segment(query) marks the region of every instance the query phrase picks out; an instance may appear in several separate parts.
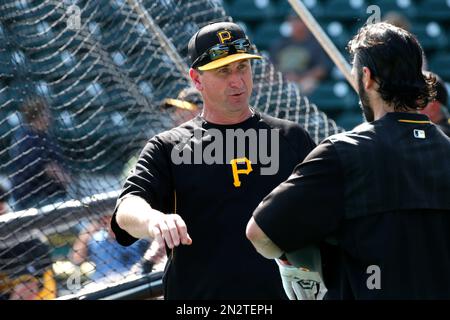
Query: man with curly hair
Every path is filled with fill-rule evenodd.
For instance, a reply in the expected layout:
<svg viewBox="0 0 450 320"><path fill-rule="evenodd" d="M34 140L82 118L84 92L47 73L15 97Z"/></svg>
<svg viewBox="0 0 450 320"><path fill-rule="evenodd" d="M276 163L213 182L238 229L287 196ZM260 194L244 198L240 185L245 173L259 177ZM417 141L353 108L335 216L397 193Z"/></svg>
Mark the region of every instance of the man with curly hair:
<svg viewBox="0 0 450 320"><path fill-rule="evenodd" d="M293 252L312 245L321 246L323 279L328 290L325 299L447 299L450 295L450 254L450 168L446 159L450 159L450 139L425 116L419 113L435 96L434 79L422 73L423 52L416 38L407 31L386 23L379 23L364 26L349 44L349 50L353 57L352 73L357 82L361 106L367 122L350 131L327 138L307 156L290 177L263 200L255 211L247 227L247 236L259 252L267 258L279 258L284 251L288 259ZM292 283L297 293L303 283Z"/></svg>

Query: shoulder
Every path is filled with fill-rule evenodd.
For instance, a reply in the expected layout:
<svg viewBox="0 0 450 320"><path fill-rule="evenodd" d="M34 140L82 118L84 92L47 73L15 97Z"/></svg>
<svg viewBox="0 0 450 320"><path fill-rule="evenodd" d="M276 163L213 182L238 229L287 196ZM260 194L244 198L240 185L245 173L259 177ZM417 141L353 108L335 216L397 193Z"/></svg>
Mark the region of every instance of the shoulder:
<svg viewBox="0 0 450 320"><path fill-rule="evenodd" d="M309 134L297 123L293 122L289 120L277 118L263 113L260 113L260 121L268 125L270 128L274 129L278 129L284 133L286 134L295 133L300 133L304 135L309 136Z"/></svg>
<svg viewBox="0 0 450 320"><path fill-rule="evenodd" d="M272 129L278 129L281 135L289 141L293 142L296 144L300 144L304 147L306 146L311 149L315 146L314 142L307 131L297 123L293 122L289 120L281 119L270 116L266 114L260 113L261 121Z"/></svg>
<svg viewBox="0 0 450 320"><path fill-rule="evenodd" d="M288 147L298 155L298 161L302 161L307 155L316 145L315 143L306 130L304 129L298 124L294 122L287 120L276 118L265 114L261 114L261 121L272 130L279 130L279 137L287 143Z"/></svg>
<svg viewBox="0 0 450 320"><path fill-rule="evenodd" d="M150 139L148 143L152 144L156 144L165 147L172 147L179 143L181 143L192 137L195 130L197 130L202 127L199 123L197 118L195 118L182 124L177 127L162 132L156 135Z"/></svg>
<svg viewBox="0 0 450 320"><path fill-rule="evenodd" d="M313 149L307 156L304 161L306 162L308 161L325 160L325 159L338 160L339 158L337 154L336 148L334 137L342 134L339 134L332 136L324 140Z"/></svg>
<svg viewBox="0 0 450 320"><path fill-rule="evenodd" d="M331 136L325 139L327 142L334 144L349 144L356 145L358 141L362 141L367 140L371 137L374 132L375 126L371 123L362 123L353 129L349 131L342 132Z"/></svg>

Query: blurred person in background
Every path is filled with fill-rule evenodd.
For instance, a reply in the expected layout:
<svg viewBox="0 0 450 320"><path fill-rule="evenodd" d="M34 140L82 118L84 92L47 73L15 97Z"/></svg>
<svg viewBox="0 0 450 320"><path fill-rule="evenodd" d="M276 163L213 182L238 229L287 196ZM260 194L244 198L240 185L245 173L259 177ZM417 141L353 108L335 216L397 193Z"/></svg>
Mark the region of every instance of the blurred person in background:
<svg viewBox="0 0 450 320"><path fill-rule="evenodd" d="M116 242L114 234L109 227L111 215L104 215L91 223L86 230L82 231L73 245L71 255L71 261L76 265L80 265L86 261L92 265L89 271L94 271L90 278L95 281L104 280L117 280L118 277L123 278L129 273L134 265L140 262L146 251L149 247L149 243L146 239L134 243L131 247L127 248L120 245Z"/></svg>
<svg viewBox="0 0 450 320"><path fill-rule="evenodd" d="M21 210L33 207L38 207L60 201L66 197L68 186L71 180L65 169L60 165L63 163L62 152L56 141L49 133L51 122L50 112L46 102L43 98L36 96L32 96L26 100L20 107L20 111L24 120L21 126L17 129L11 142L10 155L12 160L9 168L12 185L12 195L14 199L13 206L15 211Z"/></svg>
<svg viewBox="0 0 450 320"><path fill-rule="evenodd" d="M289 38L281 38L270 50L270 56L273 63L277 69L283 73L287 80L295 82L299 84L305 94L311 93L316 87L321 80L327 77L332 66L331 61L315 38L309 31L307 25L294 13L288 16L288 21L291 28L291 33Z"/></svg>
<svg viewBox="0 0 450 320"><path fill-rule="evenodd" d="M55 298L57 293L57 286L53 276L51 253L51 249L45 236L40 231L35 229L24 235L17 235L7 238L15 242L3 241L0 242L0 300L45 300ZM4 188L0 186L0 216L6 217L5 215L9 213L8 198L8 194Z"/></svg>
<svg viewBox="0 0 450 320"><path fill-rule="evenodd" d="M393 25L408 31L412 30L411 29L411 23L406 16L405 16L399 12L395 11L388 11L384 16L382 20L385 22Z"/></svg>
<svg viewBox="0 0 450 320"><path fill-rule="evenodd" d="M11 209L8 202L9 196L9 195L3 186L0 185L0 215L7 213L11 211Z"/></svg>
<svg viewBox="0 0 450 320"><path fill-rule="evenodd" d="M181 90L178 95L176 99L170 98L165 99L162 108L168 110L170 113L172 118L177 126L185 122L190 120L200 113L203 106L203 101L200 92L196 88L192 87L188 87Z"/></svg>
<svg viewBox="0 0 450 320"><path fill-rule="evenodd" d="M450 137L450 122L448 108L448 92L444 81L437 75L433 74L437 78L436 87L437 92L436 99L428 103L427 105L421 112L429 117L431 121L437 125L446 135Z"/></svg>

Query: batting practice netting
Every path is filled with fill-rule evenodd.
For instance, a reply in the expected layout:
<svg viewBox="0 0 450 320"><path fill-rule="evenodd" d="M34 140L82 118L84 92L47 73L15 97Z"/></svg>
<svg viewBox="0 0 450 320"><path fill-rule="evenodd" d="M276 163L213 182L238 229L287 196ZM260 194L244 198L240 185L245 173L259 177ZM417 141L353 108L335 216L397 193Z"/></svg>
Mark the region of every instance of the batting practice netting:
<svg viewBox="0 0 450 320"><path fill-rule="evenodd" d="M219 0L81 0L77 1L47 0L2 0L0 6L0 166L2 214L0 218L0 299L49 299L85 292L97 292L123 283L140 282L148 272L161 272L161 263L143 263L142 257L153 249L149 241L141 240L131 248L122 248L115 243L108 228L108 221L120 189L139 152L150 137L173 126L176 121L176 114L160 107L165 98L176 98L180 90L189 86L186 48L189 39L200 27L214 21L230 21ZM342 130L302 94L297 85L285 81L267 60L252 60L254 71L254 91L250 104L263 112L300 123L317 142Z"/></svg>

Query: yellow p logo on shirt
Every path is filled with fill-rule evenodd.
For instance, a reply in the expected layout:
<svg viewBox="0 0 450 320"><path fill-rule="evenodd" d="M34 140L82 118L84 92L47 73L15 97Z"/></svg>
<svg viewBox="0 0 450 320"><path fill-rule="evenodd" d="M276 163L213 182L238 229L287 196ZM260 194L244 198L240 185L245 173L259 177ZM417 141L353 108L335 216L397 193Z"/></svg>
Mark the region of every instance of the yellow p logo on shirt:
<svg viewBox="0 0 450 320"><path fill-rule="evenodd" d="M245 157L241 158L233 159L229 162L231 163L233 175L234 183L233 183L235 187L240 187L241 183L239 179L239 174L244 174L248 175L252 170L251 161L249 160ZM246 169L238 169L237 166L238 163L245 163L246 165Z"/></svg>

